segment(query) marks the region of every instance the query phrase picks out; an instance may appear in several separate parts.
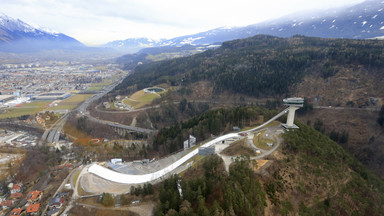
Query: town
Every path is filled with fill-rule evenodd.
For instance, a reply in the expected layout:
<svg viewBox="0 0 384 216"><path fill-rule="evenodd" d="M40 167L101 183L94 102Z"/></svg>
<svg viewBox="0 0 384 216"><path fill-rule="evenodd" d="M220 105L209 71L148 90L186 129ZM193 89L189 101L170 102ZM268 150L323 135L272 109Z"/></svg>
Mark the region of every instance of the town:
<svg viewBox="0 0 384 216"><path fill-rule="evenodd" d="M47 62L24 64L4 64L0 65L0 77L2 81L0 84L0 107L11 107L32 100L47 100L64 99L75 93L92 93L101 89L91 85L116 77L123 72L119 70L116 64L96 65L68 61L68 62L47 61Z"/></svg>

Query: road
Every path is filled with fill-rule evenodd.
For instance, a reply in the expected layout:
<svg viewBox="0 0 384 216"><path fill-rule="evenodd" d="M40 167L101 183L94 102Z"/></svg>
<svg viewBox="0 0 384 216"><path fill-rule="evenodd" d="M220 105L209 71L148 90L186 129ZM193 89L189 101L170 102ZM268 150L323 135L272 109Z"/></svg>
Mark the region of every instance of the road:
<svg viewBox="0 0 384 216"><path fill-rule="evenodd" d="M121 124L108 121L98 119L88 114L85 115L89 118L88 119L99 123L108 125L110 126L119 128L132 131L136 131L137 132L150 134L155 132L155 130L153 130L142 128L131 126Z"/></svg>
<svg viewBox="0 0 384 216"><path fill-rule="evenodd" d="M75 200L78 198L78 187L80 176L80 175L83 171L83 165L79 166L81 167L77 167L77 168L72 170L71 174L68 175L70 179L70 183L73 190L72 196L64 211L62 215L65 215L74 205ZM76 182L73 182L73 175L77 173L79 170L80 169L81 169ZM62 183L67 182L68 179L67 179Z"/></svg>
<svg viewBox="0 0 384 216"><path fill-rule="evenodd" d="M313 106L314 109L325 109L342 110L354 110L361 111L359 110L372 111L380 111L381 108L379 107L364 107L360 108L352 107L341 107L325 106Z"/></svg>
<svg viewBox="0 0 384 216"><path fill-rule="evenodd" d="M64 186L68 181L68 180L72 175L73 171L77 169L75 169L71 171L67 176L59 187L51 198L52 198L56 197L57 193L62 190ZM42 214L40 215L45 215L46 212L49 206L49 202L44 209Z"/></svg>
<svg viewBox="0 0 384 216"><path fill-rule="evenodd" d="M97 94L92 96L86 100L77 107L64 115L57 121L48 129L43 134L39 143L39 146L42 146L44 141L51 143L58 143L60 136L60 134L68 117L71 113L76 113L78 112L84 114L86 113L86 110L90 103L94 101L99 99L112 90L125 79L123 77L121 80L116 82L105 88L104 89L104 90Z"/></svg>

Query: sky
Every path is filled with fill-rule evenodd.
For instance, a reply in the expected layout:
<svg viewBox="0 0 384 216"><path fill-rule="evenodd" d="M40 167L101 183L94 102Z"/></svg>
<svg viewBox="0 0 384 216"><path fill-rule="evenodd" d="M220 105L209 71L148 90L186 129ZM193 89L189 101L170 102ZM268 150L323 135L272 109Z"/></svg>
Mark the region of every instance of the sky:
<svg viewBox="0 0 384 216"><path fill-rule="evenodd" d="M246 0L140 0L1 0L0 11L13 18L17 18L27 23L44 27L63 33L74 38L87 45L96 46L115 40L123 40L129 38L147 37L155 39L176 37L205 31L224 26L244 26L257 23L302 11L308 11L332 8L362 2L362 0Z"/></svg>

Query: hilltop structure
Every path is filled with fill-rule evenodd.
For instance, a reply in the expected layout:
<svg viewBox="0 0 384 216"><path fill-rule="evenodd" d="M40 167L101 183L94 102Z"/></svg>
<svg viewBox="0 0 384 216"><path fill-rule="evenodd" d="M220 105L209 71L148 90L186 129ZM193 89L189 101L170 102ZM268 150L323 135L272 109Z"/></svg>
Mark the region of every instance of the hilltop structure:
<svg viewBox="0 0 384 216"><path fill-rule="evenodd" d="M284 127L288 129L291 128L298 128L298 126L294 124L295 111L300 108L303 107L304 102L304 98L294 97L296 98L289 98L283 99L284 105L288 106L289 108L286 124L282 124L283 126Z"/></svg>

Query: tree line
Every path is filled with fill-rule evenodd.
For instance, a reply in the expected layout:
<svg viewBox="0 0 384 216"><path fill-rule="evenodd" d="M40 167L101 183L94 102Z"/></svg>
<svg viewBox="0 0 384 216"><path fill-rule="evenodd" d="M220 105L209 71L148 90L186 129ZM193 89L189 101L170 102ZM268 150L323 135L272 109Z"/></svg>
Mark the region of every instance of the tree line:
<svg viewBox="0 0 384 216"><path fill-rule="evenodd" d="M242 106L234 108L223 108L207 111L202 114L192 118L184 122L177 122L173 126L161 129L154 139L153 144L153 148L157 151L162 150L171 153L183 148L183 141L188 139L189 135L193 135L197 138L197 142L205 140L213 136L217 136L226 132L232 131L234 126L243 127L252 125L259 119L261 115L264 116L264 119L268 119L275 115L277 111L272 111L267 109L255 106Z"/></svg>
<svg viewBox="0 0 384 216"><path fill-rule="evenodd" d="M224 42L220 48L191 56L146 64L141 65L135 68L135 73L124 80L116 89L125 93L164 83L174 86L186 86L202 80L212 81L215 92L229 91L235 93L241 93L253 96L270 96L281 95L288 91L290 87L302 81L303 77L309 74L316 74L325 79L335 75L340 68L360 66L368 71L380 68L384 65L383 54L384 42L376 40L325 39L300 36L289 38L280 38L271 36L260 35L250 38Z"/></svg>
<svg viewBox="0 0 384 216"><path fill-rule="evenodd" d="M262 215L266 204L266 200L265 193L262 186L258 180L254 178L253 173L249 166L249 161L245 160L237 160L232 168L231 166L229 177L224 171L222 160L217 156L210 156L204 161L203 166L204 171L202 176L195 176L194 178L185 180L176 175L169 179L164 181L159 190L159 202L155 210L155 215L199 215L203 216L214 215ZM177 188L180 187L181 191Z"/></svg>

